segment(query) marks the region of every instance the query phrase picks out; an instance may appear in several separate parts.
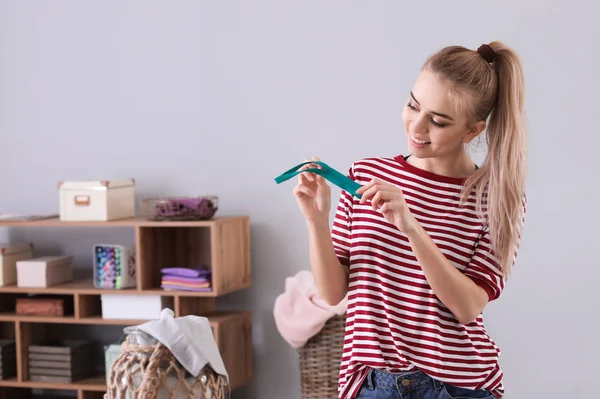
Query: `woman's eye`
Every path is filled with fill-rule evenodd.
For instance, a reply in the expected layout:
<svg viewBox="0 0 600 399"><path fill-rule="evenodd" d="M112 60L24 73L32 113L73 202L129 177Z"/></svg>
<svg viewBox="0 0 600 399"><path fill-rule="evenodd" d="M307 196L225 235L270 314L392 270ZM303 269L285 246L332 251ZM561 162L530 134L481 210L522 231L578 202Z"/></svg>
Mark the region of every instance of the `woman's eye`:
<svg viewBox="0 0 600 399"><path fill-rule="evenodd" d="M447 126L446 124L440 123L435 120L432 118L430 118L432 124L440 128ZM409 100L406 104L406 106L410 108L410 109L418 112L418 110Z"/></svg>
<svg viewBox="0 0 600 399"><path fill-rule="evenodd" d="M446 125L435 121L434 119L431 119L431 122L436 126L442 128L446 126Z"/></svg>

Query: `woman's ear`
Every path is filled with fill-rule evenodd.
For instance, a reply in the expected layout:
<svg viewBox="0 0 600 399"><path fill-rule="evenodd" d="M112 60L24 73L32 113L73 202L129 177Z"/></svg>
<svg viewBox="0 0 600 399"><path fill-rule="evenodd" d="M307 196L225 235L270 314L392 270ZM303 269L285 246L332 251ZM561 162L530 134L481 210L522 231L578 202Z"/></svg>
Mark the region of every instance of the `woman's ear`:
<svg viewBox="0 0 600 399"><path fill-rule="evenodd" d="M472 125L471 127L467 132L463 138L463 143L467 144L475 138L484 130L486 126L486 122L484 121L479 121Z"/></svg>

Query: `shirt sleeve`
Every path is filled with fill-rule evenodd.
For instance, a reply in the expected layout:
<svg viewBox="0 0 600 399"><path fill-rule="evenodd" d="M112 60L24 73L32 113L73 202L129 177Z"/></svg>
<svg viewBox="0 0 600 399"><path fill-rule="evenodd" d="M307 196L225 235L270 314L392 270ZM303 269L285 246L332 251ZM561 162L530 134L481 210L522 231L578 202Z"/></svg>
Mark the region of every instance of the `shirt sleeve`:
<svg viewBox="0 0 600 399"><path fill-rule="evenodd" d="M486 227L476 245L472 259L464 274L470 278L487 292L490 301L496 300L502 292L506 282L506 278L502 273L500 265L491 248L491 243L489 230ZM523 217L519 229L512 262L515 263L518 251L520 247L524 222L524 217ZM526 211L526 197L523 198L523 216Z"/></svg>
<svg viewBox="0 0 600 399"><path fill-rule="evenodd" d="M342 190L338 202L332 228L331 236L336 255L343 265L349 266L350 261L350 257L352 214L353 198L351 194L344 190ZM347 175L350 179L355 180L352 166L348 171Z"/></svg>

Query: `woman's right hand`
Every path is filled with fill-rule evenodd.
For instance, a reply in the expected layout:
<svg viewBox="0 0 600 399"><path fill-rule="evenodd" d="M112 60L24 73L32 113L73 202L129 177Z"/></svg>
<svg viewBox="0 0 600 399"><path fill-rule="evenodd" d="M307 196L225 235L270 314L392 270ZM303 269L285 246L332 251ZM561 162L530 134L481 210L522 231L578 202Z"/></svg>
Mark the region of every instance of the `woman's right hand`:
<svg viewBox="0 0 600 399"><path fill-rule="evenodd" d="M309 172L303 172L298 175L298 183L293 190L299 206L307 221L313 222L316 221L328 221L331 208L331 190L326 180L321 176L317 174ZM321 168L316 164L307 164L301 168L301 170L311 168ZM319 158L314 157L310 160L304 162L315 161L319 161Z"/></svg>

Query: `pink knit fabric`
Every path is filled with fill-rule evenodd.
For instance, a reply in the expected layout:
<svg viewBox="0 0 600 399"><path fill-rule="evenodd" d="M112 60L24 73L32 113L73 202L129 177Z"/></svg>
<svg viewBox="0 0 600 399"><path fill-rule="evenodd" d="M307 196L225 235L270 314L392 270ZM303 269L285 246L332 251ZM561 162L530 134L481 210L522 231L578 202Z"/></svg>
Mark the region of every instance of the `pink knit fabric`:
<svg viewBox="0 0 600 399"><path fill-rule="evenodd" d="M346 311L348 298L344 298L337 306L330 306L319 296L311 271L304 270L286 279L285 292L276 298L274 308L274 316L276 325L283 338L294 348L300 348L312 337L322 329L328 319L336 315L343 315Z"/></svg>

